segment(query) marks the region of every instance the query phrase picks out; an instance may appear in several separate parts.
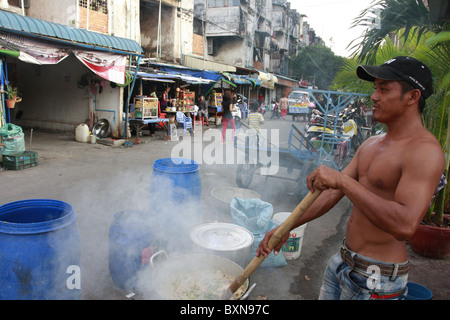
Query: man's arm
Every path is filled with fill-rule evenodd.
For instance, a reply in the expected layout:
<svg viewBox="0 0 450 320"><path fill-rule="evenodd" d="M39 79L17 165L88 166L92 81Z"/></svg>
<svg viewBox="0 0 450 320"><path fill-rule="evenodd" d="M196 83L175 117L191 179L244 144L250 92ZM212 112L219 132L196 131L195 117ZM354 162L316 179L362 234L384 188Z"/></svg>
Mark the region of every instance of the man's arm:
<svg viewBox="0 0 450 320"><path fill-rule="evenodd" d="M321 194L309 208L300 218L295 225L293 229L294 229L325 214L337 204L342 198L344 194L341 190L328 188L323 190ZM256 256L262 254L267 257L271 251L268 246L268 242L277 228L275 228L267 233L257 249ZM351 162L342 172L344 174L355 179L357 178L357 152ZM273 249L276 255L280 251L283 244L289 237L289 232L281 242ZM314 189L309 183L310 178L308 176L307 183L309 188L313 193Z"/></svg>

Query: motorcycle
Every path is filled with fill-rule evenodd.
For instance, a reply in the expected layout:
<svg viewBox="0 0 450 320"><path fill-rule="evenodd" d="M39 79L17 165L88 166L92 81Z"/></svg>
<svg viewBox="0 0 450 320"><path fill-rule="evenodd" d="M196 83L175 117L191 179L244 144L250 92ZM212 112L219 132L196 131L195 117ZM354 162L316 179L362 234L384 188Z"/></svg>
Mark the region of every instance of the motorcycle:
<svg viewBox="0 0 450 320"><path fill-rule="evenodd" d="M323 113L316 109L312 111L311 117L309 122L305 128L306 133L306 137L311 138L309 139L321 137L324 132L333 136L334 132L334 117L330 116L327 117L327 123L325 126L325 119L322 114Z"/></svg>
<svg viewBox="0 0 450 320"><path fill-rule="evenodd" d="M280 117L281 112L280 111L278 103L275 102L273 105L272 109L272 113L270 119L279 119Z"/></svg>
<svg viewBox="0 0 450 320"><path fill-rule="evenodd" d="M362 134L362 130L361 129L364 125L364 119L360 115L356 108L351 109L346 109L344 115L343 113L342 117L345 122L344 125L344 130L347 130L346 133L351 139L351 147L352 151L356 152L356 151L361 145L365 140Z"/></svg>
<svg viewBox="0 0 450 320"><path fill-rule="evenodd" d="M312 140L320 140L324 132L330 136L338 136L345 141L348 140L351 146L351 150L355 152L363 142L364 140L357 124L354 118L355 114L351 113L339 115L336 120L336 116L328 115L326 121L326 126L325 123L325 119L322 113L318 110L314 110L311 116L311 122L305 127L306 137Z"/></svg>
<svg viewBox="0 0 450 320"><path fill-rule="evenodd" d="M234 110L232 111L231 112L232 115L235 121L236 127L238 130L240 127L240 122L242 118L242 110L246 110L247 109L247 105L246 98L243 96L239 94L237 95L237 99Z"/></svg>

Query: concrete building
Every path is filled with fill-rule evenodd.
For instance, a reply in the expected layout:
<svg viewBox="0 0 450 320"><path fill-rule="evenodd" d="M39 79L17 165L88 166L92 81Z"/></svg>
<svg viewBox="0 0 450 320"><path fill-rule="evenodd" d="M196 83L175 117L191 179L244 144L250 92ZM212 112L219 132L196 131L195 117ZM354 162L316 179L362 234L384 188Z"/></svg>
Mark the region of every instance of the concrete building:
<svg viewBox="0 0 450 320"><path fill-rule="evenodd" d="M273 0L272 7L272 21L273 31L271 53L271 71L279 75L290 76L289 71L289 67L290 57L297 54L300 44L303 21L303 16L295 10L290 9L290 3L285 0Z"/></svg>
<svg viewBox="0 0 450 320"><path fill-rule="evenodd" d="M272 99L278 99L285 88L276 88L278 81L277 75L289 77L289 57L297 52L301 32L302 16L294 10L290 10L290 3L284 0L195 0L194 5L195 18L201 26L204 41L203 58L238 67L257 70L262 84L258 96L263 95L267 105ZM298 82L292 81L291 87L298 87ZM289 79L284 79L283 84L290 83ZM201 55L201 49L196 51Z"/></svg>
<svg viewBox="0 0 450 320"><path fill-rule="evenodd" d="M140 16L141 32L141 44L145 52L145 58L155 58L161 61L183 64L183 56L186 54L190 55L193 51L194 35L194 18L193 14L194 0L141 0L140 3L141 12Z"/></svg>

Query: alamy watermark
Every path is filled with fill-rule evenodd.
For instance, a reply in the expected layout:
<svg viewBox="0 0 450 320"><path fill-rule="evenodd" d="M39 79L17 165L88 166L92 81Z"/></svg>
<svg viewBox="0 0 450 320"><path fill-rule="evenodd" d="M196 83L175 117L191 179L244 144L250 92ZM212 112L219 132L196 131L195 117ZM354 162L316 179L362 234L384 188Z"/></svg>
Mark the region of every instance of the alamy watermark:
<svg viewBox="0 0 450 320"><path fill-rule="evenodd" d="M369 26L370 29L381 29L381 8L376 8L371 12L375 15L374 16L372 20L372 24L370 25Z"/></svg>
<svg viewBox="0 0 450 320"><path fill-rule="evenodd" d="M75 290L73 289L80 290L81 288L81 268L77 265L71 265L67 267L66 273L71 275L67 278L66 283L66 287L70 290Z"/></svg>
<svg viewBox="0 0 450 320"><path fill-rule="evenodd" d="M273 175L277 174L279 167L279 129L261 129L258 134L252 130L241 131L234 137L231 129L226 130L225 143L222 142L222 130L216 129L210 129L197 133L192 136L188 134L184 135L182 140L173 146L171 153L171 158L180 158L191 159L195 161L199 164L214 165L231 165L248 164L260 166L262 175Z"/></svg>

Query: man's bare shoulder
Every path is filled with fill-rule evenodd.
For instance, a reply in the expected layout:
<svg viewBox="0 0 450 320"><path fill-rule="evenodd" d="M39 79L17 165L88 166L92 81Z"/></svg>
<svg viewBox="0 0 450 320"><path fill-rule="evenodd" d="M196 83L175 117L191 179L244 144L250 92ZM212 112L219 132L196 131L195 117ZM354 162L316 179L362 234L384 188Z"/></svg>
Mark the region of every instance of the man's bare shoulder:
<svg viewBox="0 0 450 320"><path fill-rule="evenodd" d="M424 128L423 130L419 130L412 135L403 139L391 139L387 134L383 134L370 137L365 141L357 151L359 159L364 160L372 159L382 153L385 160L395 158L397 163L399 164L405 161L409 163L424 162L434 166L440 166L444 158L442 147L434 135Z"/></svg>
<svg viewBox="0 0 450 320"><path fill-rule="evenodd" d="M443 155L443 151L441 146L439 142L435 136L430 132L424 128L424 129L418 132L412 136L407 141L406 146L410 153L418 155L422 153L426 153L432 156L435 155Z"/></svg>
<svg viewBox="0 0 450 320"><path fill-rule="evenodd" d="M417 163L425 164L435 167L441 167L445 161L442 148L438 140L431 132L424 128L421 130L417 130L413 135L400 139L391 139L385 134L370 137L361 147L362 151L367 150L369 156L374 155L382 150L386 149L389 150L390 155L396 157L400 162L412 164Z"/></svg>
<svg viewBox="0 0 450 320"><path fill-rule="evenodd" d="M424 128L424 129L417 132L413 135L407 138L402 141L395 141L394 143L398 143L399 147L402 142L406 142L406 144L411 150L413 146L416 147L428 149L428 148L433 149L437 149L437 151L443 151L438 141L434 135L430 132ZM361 147L369 147L381 142L386 141L389 139L386 135L386 133L381 134L369 137L362 145Z"/></svg>
<svg viewBox="0 0 450 320"><path fill-rule="evenodd" d="M362 149L362 150L371 148L378 143L384 139L386 134L385 133L383 134L375 135L368 138L364 141L358 150Z"/></svg>

